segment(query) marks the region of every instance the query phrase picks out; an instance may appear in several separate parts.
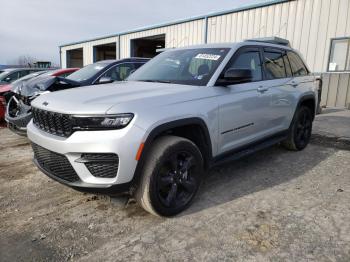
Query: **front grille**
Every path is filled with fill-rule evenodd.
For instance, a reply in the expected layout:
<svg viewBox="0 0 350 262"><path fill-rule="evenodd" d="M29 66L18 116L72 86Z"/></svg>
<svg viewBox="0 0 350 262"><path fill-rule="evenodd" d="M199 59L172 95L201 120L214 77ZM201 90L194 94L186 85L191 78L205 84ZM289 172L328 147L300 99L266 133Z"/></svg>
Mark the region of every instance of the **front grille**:
<svg viewBox="0 0 350 262"><path fill-rule="evenodd" d="M110 153L85 153L84 155L83 153L79 162L83 162L92 175L96 177L105 178L112 178L116 177L118 171L119 163L119 158L116 154Z"/></svg>
<svg viewBox="0 0 350 262"><path fill-rule="evenodd" d="M32 114L31 113L27 113L29 114L21 115L16 117L8 116L8 119L9 123L17 127L18 128L26 128L26 127L32 118Z"/></svg>
<svg viewBox="0 0 350 262"><path fill-rule="evenodd" d="M35 108L32 108L33 119L33 123L39 128L51 134L52 134L64 137L69 137L73 132L72 124L72 120L70 115L62 114L48 111Z"/></svg>
<svg viewBox="0 0 350 262"><path fill-rule="evenodd" d="M34 156L41 168L43 168L45 171L54 176L69 182L75 182L80 180L78 176L67 158L63 155L53 152L42 147L36 144L32 143L32 147L34 152Z"/></svg>

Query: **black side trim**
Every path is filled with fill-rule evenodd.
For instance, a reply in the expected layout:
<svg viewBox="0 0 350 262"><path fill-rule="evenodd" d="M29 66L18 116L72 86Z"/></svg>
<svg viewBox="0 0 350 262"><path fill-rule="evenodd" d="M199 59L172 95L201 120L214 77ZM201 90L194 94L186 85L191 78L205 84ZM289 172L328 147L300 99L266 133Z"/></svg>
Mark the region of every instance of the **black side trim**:
<svg viewBox="0 0 350 262"><path fill-rule="evenodd" d="M277 134L274 135L266 137L255 142L240 147L230 151L224 153L219 155L214 158L213 159L212 166L216 166L230 161L236 160L248 155L269 147L278 143L282 141L287 138L288 134L288 130L277 133Z"/></svg>
<svg viewBox="0 0 350 262"><path fill-rule="evenodd" d="M253 121L252 123L249 123L235 128L227 130L221 133L222 134L228 133L230 132L239 130L250 126L254 125Z"/></svg>
<svg viewBox="0 0 350 262"><path fill-rule="evenodd" d="M133 185L138 183L140 178L142 174L142 170L144 165L145 159L151 147L151 145L155 138L160 134L166 131L174 128L183 126L188 125L199 125L204 132L206 148L205 151L207 152L202 152L206 163L210 163L212 158L212 149L210 135L206 123L200 118L193 117L195 118L189 118L178 120L172 121L161 125L153 129L148 136L144 144L144 148L140 159L137 164L137 165L132 182Z"/></svg>

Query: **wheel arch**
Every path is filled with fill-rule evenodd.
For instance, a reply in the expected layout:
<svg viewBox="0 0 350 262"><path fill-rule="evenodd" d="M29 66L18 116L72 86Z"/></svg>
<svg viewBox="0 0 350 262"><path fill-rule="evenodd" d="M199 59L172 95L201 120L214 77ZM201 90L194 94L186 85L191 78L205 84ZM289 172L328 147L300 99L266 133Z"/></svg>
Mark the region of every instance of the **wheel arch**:
<svg viewBox="0 0 350 262"><path fill-rule="evenodd" d="M196 144L201 152L203 157L204 163L204 168L208 168L212 160L212 145L209 131L207 126L204 120L198 117L192 117L190 118L180 119L163 123L153 128L149 133L145 141L140 158L138 161L132 183L134 185L138 183L142 174L142 170L144 166L146 157L152 145L152 142L162 135L176 135L182 137L187 138ZM195 131L199 131L197 138L193 138L193 134L187 133L185 132L190 130Z"/></svg>
<svg viewBox="0 0 350 262"><path fill-rule="evenodd" d="M315 95L311 94L307 94L300 97L300 98L297 105L295 112L302 106L306 106L310 108L312 112L312 120L314 120L316 113L316 100Z"/></svg>

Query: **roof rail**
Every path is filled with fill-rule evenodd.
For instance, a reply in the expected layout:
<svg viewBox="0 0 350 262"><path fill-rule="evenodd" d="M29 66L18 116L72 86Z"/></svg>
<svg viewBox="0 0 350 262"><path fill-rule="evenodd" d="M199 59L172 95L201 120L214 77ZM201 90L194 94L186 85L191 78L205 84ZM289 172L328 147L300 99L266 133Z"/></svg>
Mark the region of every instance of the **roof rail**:
<svg viewBox="0 0 350 262"><path fill-rule="evenodd" d="M169 47L171 48L160 48L156 49L156 53L161 53L165 51L167 51L175 48L173 47Z"/></svg>
<svg viewBox="0 0 350 262"><path fill-rule="evenodd" d="M265 37L261 38L254 38L245 40L245 41L252 42L261 42L274 44L286 46L290 47L290 43L289 40L278 37Z"/></svg>

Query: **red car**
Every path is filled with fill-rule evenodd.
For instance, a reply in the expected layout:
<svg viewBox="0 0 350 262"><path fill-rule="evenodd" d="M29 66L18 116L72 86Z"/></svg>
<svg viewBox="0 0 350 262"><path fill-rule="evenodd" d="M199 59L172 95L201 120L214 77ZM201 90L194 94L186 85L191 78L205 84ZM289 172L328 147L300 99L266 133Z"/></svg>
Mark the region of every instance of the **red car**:
<svg viewBox="0 0 350 262"><path fill-rule="evenodd" d="M61 69L46 71L38 71L25 76L21 78L10 84L0 86L0 121L1 123L4 119L6 108L6 103L9 99L9 95L12 87L12 85L16 84L20 82L25 82L31 79L40 75L56 76L65 77L76 71L80 69L81 68L67 68L65 69Z"/></svg>

